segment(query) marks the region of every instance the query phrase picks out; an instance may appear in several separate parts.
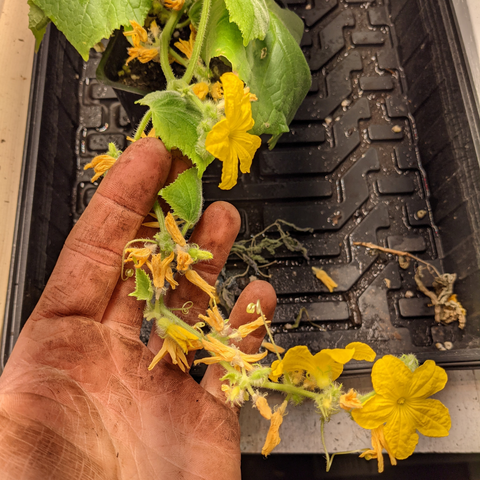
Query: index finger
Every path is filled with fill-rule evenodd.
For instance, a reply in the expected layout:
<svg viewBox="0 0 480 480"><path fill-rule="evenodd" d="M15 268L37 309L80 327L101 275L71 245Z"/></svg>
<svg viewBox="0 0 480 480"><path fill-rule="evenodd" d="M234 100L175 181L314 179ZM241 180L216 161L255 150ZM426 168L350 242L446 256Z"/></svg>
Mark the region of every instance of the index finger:
<svg viewBox="0 0 480 480"><path fill-rule="evenodd" d="M45 290L32 315L34 319L49 317L73 315L81 315L100 321L107 306L120 274L123 250L127 242L133 239L143 220L150 210L159 190L164 183L170 169L171 158L163 143L154 138L147 138L138 141L128 147L115 163L98 188L87 208L69 235Z"/></svg>

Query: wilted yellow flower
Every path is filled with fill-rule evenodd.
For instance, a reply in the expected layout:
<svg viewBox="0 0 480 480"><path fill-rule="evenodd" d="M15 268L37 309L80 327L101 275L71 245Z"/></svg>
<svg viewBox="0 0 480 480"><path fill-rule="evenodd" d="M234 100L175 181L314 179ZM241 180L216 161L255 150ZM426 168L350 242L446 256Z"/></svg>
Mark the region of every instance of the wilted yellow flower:
<svg viewBox="0 0 480 480"><path fill-rule="evenodd" d="M284 401L277 411L272 414L270 427L267 436L265 443L262 449L262 454L267 457L273 450L281 441L279 434L279 429L283 421L283 417L285 413L288 401Z"/></svg>
<svg viewBox="0 0 480 480"><path fill-rule="evenodd" d="M341 408L347 411L351 411L353 409L362 408L362 404L361 402L357 397L357 392L352 389L350 389L348 393L341 395L340 398L339 403Z"/></svg>
<svg viewBox="0 0 480 480"><path fill-rule="evenodd" d="M249 173L254 154L261 144L260 137L247 133L254 125L250 101L244 94L244 84L235 74L228 72L222 75L221 80L223 86L225 101L225 118L216 123L208 134L206 140L205 147L207 151L223 162L222 179L219 188L227 190L232 188L237 182L239 161L241 173Z"/></svg>
<svg viewBox="0 0 480 480"><path fill-rule="evenodd" d="M148 135L143 132L141 133L141 137L139 138L155 138L157 137L154 126L152 127L149 132ZM133 143L133 142L137 141L135 139L129 136L126 136L127 140ZM151 216L151 213L150 214ZM155 217L156 219L156 216Z"/></svg>
<svg viewBox="0 0 480 480"><path fill-rule="evenodd" d="M209 92L209 88L207 83L203 82L193 84L192 89L193 93L201 100L204 100L206 96Z"/></svg>
<svg viewBox="0 0 480 480"><path fill-rule="evenodd" d="M169 211L165 219L165 226L168 232L172 238L174 242L182 247L186 247L186 241L178 227L178 226L172 214Z"/></svg>
<svg viewBox="0 0 480 480"><path fill-rule="evenodd" d="M133 20L129 20L133 30L128 31L124 31L123 33L125 37L132 37L132 42L135 47L140 47L140 41L144 43L148 41L148 35L145 29L139 24Z"/></svg>
<svg viewBox="0 0 480 480"><path fill-rule="evenodd" d="M164 5L168 8L178 11L182 9L185 2L185 0L164 0Z"/></svg>
<svg viewBox="0 0 480 480"><path fill-rule="evenodd" d="M173 45L179 50L189 59L191 58L193 51L194 44L196 35L195 31L192 26L191 24L190 26L191 32L188 41L181 39Z"/></svg>
<svg viewBox="0 0 480 480"><path fill-rule="evenodd" d="M117 159L109 155L105 154L103 155L99 155L92 159L92 161L84 166L84 171L90 168L94 168L95 175L92 177L91 182L95 182L98 178L107 172L113 165Z"/></svg>
<svg viewBox="0 0 480 480"><path fill-rule="evenodd" d="M273 414L271 409L265 397L261 395L257 395L256 398L252 399L254 402L261 415L268 420L271 420Z"/></svg>
<svg viewBox="0 0 480 480"><path fill-rule="evenodd" d="M312 267L312 270L316 277L318 279L327 287L330 293L332 293L334 289L334 288L338 287L338 285L323 269L315 267Z"/></svg>
<svg viewBox="0 0 480 480"><path fill-rule="evenodd" d="M165 257L162 261L161 254L156 254L152 256L151 262L147 262L147 265L151 271L153 276L153 283L156 288L163 289L165 284L165 280L167 280L172 288L174 290L178 284L175 280L173 276L173 272L170 265L174 259L174 254L172 251L169 256Z"/></svg>
<svg viewBox="0 0 480 480"><path fill-rule="evenodd" d="M214 353L215 356L200 359L195 361L195 364L201 363L210 364L218 363L224 361L231 363L235 367L244 368L248 371L254 370L251 364L257 362L266 356L267 352L256 354L246 354L242 352L237 348L233 346L225 345L221 342L210 335L206 335L206 339L202 339L203 347L210 352Z"/></svg>
<svg viewBox="0 0 480 480"><path fill-rule="evenodd" d="M262 317L259 317L259 318L252 322L242 325L238 328L238 332L242 338L244 338L250 334L250 333L259 328L265 325ZM267 322L267 324L269 323L271 322Z"/></svg>
<svg viewBox="0 0 480 480"><path fill-rule="evenodd" d="M207 310L207 316L203 315L199 315L198 317L203 320L209 325L217 332L222 332L225 325L224 320L219 311L217 305L215 305Z"/></svg>
<svg viewBox="0 0 480 480"><path fill-rule="evenodd" d="M157 39L160 37L161 32L156 22L156 20L153 20L150 24L149 29L154 38Z"/></svg>
<svg viewBox="0 0 480 480"><path fill-rule="evenodd" d="M177 249L176 254L177 252L177 267L176 265L177 270L181 272L185 272L190 266L193 262L193 260L189 254L181 249Z"/></svg>
<svg viewBox="0 0 480 480"><path fill-rule="evenodd" d="M275 345L271 343L263 340L261 346L269 351L273 353L275 353L277 352L281 354L285 352L285 349L275 344Z"/></svg>
<svg viewBox="0 0 480 480"><path fill-rule="evenodd" d="M376 428L371 430L371 436L372 450L367 450L360 455L360 459L365 457L368 460L377 458L378 464L378 472L382 473L384 469L383 451L384 447L389 456L392 466L397 464L395 457L392 453L385 439L384 434L384 427L385 426L381 425Z"/></svg>
<svg viewBox="0 0 480 480"><path fill-rule="evenodd" d="M317 387L322 389L338 378L343 371L343 365L353 359L358 360L374 359L375 354L369 346L360 342L353 342L345 347L345 349L326 349L322 350L313 356L306 346L297 346L288 350L281 361L277 360L273 362L270 377L273 381L277 381L280 376L285 372L306 371L310 380L315 382Z"/></svg>
<svg viewBox="0 0 480 480"><path fill-rule="evenodd" d="M131 261L135 263L135 268L139 268L143 266L147 261L152 253L152 249L147 247L141 248L125 248L124 254L129 253L128 257L125 259L125 263Z"/></svg>
<svg viewBox="0 0 480 480"><path fill-rule="evenodd" d="M429 360L412 372L400 359L388 354L375 363L372 370L372 382L376 394L364 403L362 409L352 410L352 417L362 427L368 429L375 429L381 425L385 424L385 438L394 457L398 459L405 459L413 453L418 441L417 430L425 436L440 437L447 436L451 425L451 421L448 409L439 401L428 397L443 389L447 381L447 375L444 369L435 365L435 361Z"/></svg>
<svg viewBox="0 0 480 480"><path fill-rule="evenodd" d="M220 389L226 394L226 400L233 404L242 405L245 400L245 394L243 390L237 385L233 387L229 385L223 384Z"/></svg>
<svg viewBox="0 0 480 480"><path fill-rule="evenodd" d="M221 83L217 81L216 83L210 85L210 94L212 98L216 101L222 100L223 96L223 89Z"/></svg>
<svg viewBox="0 0 480 480"><path fill-rule="evenodd" d="M139 47L134 47L128 48L128 52L129 56L126 62L126 64L137 58L141 63L147 63L157 57L159 52L157 47L148 48L141 46L137 46Z"/></svg>
<svg viewBox="0 0 480 480"><path fill-rule="evenodd" d="M180 326L175 324L169 324L166 328L162 326L162 330L165 330L165 335L162 347L153 360L147 370L152 370L155 366L167 353L170 354L173 363L178 365L184 373L186 368L190 369L185 354L189 352L187 351L199 349L203 346L197 336ZM163 319L159 319L160 323Z"/></svg>
<svg viewBox="0 0 480 480"><path fill-rule="evenodd" d="M216 292L215 288L209 284L195 271L189 268L185 273L185 277L193 284L197 286L202 290L209 295L211 299L215 299Z"/></svg>

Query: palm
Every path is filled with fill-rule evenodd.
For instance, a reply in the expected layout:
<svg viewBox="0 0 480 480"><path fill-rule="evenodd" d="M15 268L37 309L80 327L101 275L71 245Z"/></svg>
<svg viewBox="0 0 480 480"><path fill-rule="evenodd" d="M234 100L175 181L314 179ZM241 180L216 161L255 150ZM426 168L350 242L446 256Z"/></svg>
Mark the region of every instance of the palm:
<svg viewBox="0 0 480 480"><path fill-rule="evenodd" d="M147 348L138 340L143 306L125 294L133 289L130 281L116 283L120 269L119 254L125 243L135 235L161 184L165 182L170 161L158 141L150 139L137 143L109 174L84 216L70 236L39 304L24 328L0 381L0 404L10 423L4 428L2 441L10 451L27 457L19 471L9 461L6 471L17 478L27 471L25 465L36 465L34 474L22 478L38 478L39 472L44 470L54 478L122 479L239 478L239 437L238 412L225 404L220 390L219 367L211 366L201 385L166 360L150 371L146 370L162 341L153 334ZM207 281L214 282L238 230L238 214L229 206L221 204L208 209L194 233L193 240L214 253L214 260L198 270ZM267 316L273 312L275 299L269 285L258 282L244 292L231 315L231 323L239 325L252 319L245 309L247 303L264 297ZM187 297L195 305L187 321L194 322L207 303L205 296L181 278L178 290L167 299L171 306L182 305ZM130 192L128 167L132 168L131 156L144 157L135 167L136 172L143 167L151 174L141 191ZM261 340L259 335L242 341L241 349L251 352L257 350ZM11 444L14 437L22 437L22 445ZM137 212L126 202L134 200ZM109 204L108 198L116 195L113 206Z"/></svg>

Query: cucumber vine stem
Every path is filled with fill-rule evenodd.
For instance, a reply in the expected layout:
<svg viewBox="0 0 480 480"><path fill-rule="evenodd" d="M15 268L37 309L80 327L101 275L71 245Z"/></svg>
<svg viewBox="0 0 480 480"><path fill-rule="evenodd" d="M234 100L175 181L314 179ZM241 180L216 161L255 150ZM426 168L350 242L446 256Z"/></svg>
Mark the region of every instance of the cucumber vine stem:
<svg viewBox="0 0 480 480"><path fill-rule="evenodd" d="M152 115L152 111L149 109L145 114L139 124L135 133L134 137L134 141L136 141L140 139L142 134L146 128L150 120Z"/></svg>
<svg viewBox="0 0 480 480"><path fill-rule="evenodd" d="M183 80L188 84L190 83L194 74L195 67L197 66L198 60L203 44L204 39L206 34L206 30L208 23L211 4L211 0L203 0L203 4L202 8L201 17L191 57L189 61L187 69L183 76Z"/></svg>
<svg viewBox="0 0 480 480"><path fill-rule="evenodd" d="M169 54L170 42L172 34L176 26L184 11L185 7L178 11L173 10L166 24L165 25L161 35L160 56L160 64L166 79L168 83L175 80L175 76L171 67L169 63Z"/></svg>

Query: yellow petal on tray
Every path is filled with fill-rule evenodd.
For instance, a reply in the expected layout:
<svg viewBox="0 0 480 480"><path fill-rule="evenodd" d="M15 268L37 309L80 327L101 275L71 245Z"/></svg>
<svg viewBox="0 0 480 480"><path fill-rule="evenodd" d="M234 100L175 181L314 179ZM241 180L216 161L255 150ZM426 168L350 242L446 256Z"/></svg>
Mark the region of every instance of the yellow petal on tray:
<svg viewBox="0 0 480 480"><path fill-rule="evenodd" d="M335 288L339 286L338 285L323 269L315 267L312 267L313 273L315 274L316 278L320 280L328 289L331 294Z"/></svg>

